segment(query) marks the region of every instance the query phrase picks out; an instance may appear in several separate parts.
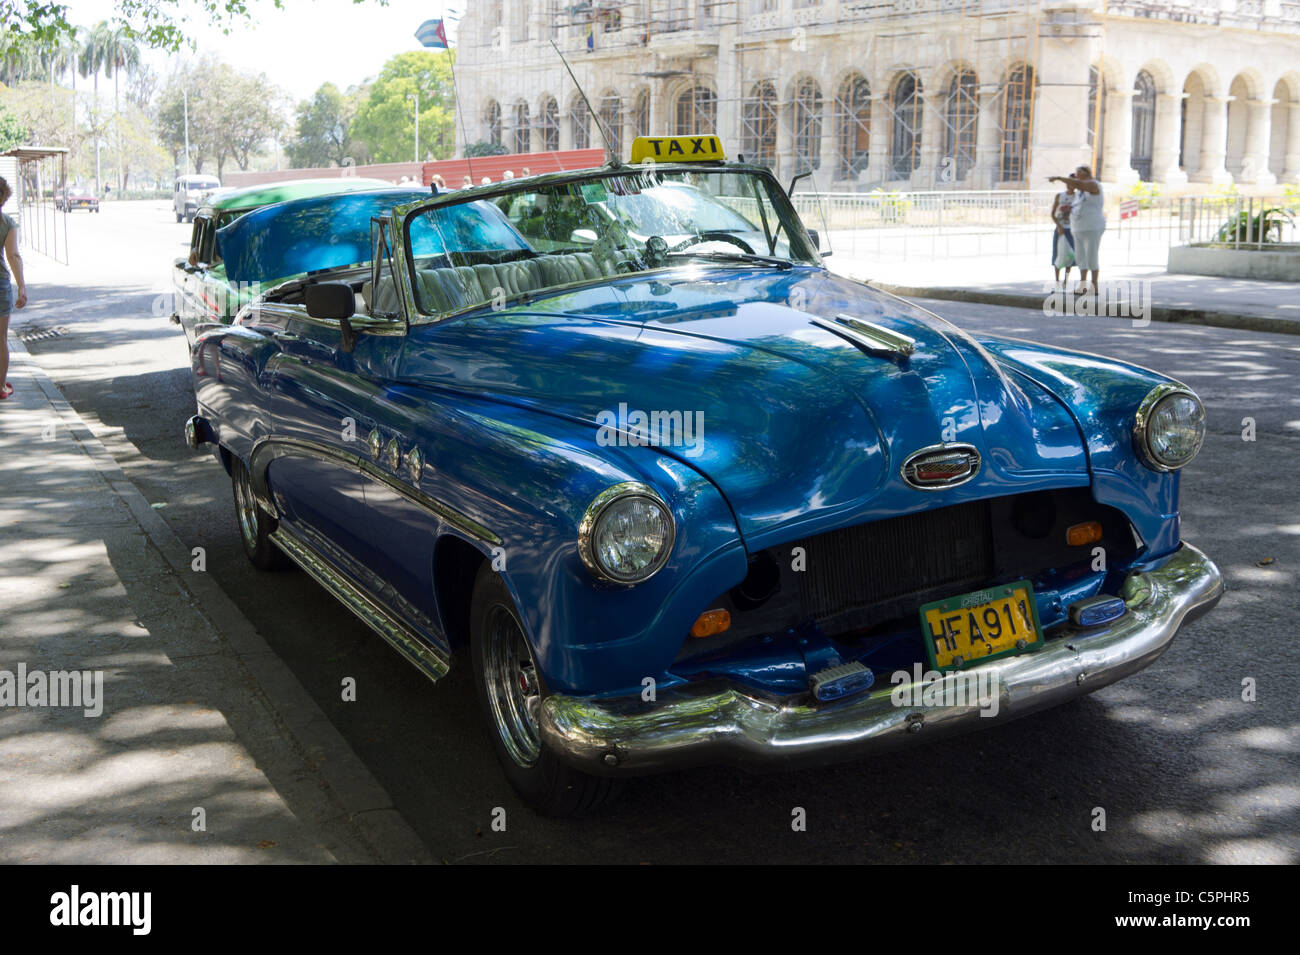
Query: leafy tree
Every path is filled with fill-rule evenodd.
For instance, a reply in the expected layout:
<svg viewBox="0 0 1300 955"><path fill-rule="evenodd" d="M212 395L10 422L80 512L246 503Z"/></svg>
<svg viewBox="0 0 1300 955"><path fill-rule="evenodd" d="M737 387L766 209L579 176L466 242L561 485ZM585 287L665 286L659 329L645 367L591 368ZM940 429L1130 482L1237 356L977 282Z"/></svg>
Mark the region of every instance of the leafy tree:
<svg viewBox="0 0 1300 955"><path fill-rule="evenodd" d="M415 125L415 99L418 92L420 123L420 157L447 158L454 152L454 96L448 51L417 50L401 53L390 59L370 86L368 93L358 108L351 130L352 139L368 143L371 162L394 162L410 160L414 155Z"/></svg>
<svg viewBox="0 0 1300 955"><path fill-rule="evenodd" d="M0 153L22 144L27 138L27 131L15 114L0 106Z"/></svg>
<svg viewBox="0 0 1300 955"><path fill-rule="evenodd" d="M119 194L123 187L122 174L123 165L122 142L120 133L121 125L117 120L121 112L120 89L119 79L123 72L135 69L140 64L140 51L129 31L121 25L109 26L102 37L104 64L106 75L111 76L114 82L114 118L116 130L115 136L118 167L118 186Z"/></svg>
<svg viewBox="0 0 1300 955"><path fill-rule="evenodd" d="M64 87L52 88L45 83L32 81L0 89L0 107L15 117L19 125L26 129L28 142L42 145L76 147L82 135L73 124L73 93Z"/></svg>
<svg viewBox="0 0 1300 955"><path fill-rule="evenodd" d="M251 13L249 0L201 0L196 4L175 0L115 0L115 12L110 19L111 26L124 28L134 40L147 47L177 51L185 39L182 24L192 6L197 6L211 23L227 33L247 25ZM66 17L70 8L56 0L0 0L0 62L4 61L12 48L30 41L40 48L51 48L62 38L72 36L76 30ZM272 0L276 8L284 8L283 0ZM359 4L367 0L353 0Z"/></svg>
<svg viewBox="0 0 1300 955"><path fill-rule="evenodd" d="M302 168L342 165L347 158L356 159L349 128L357 111L356 94L343 94L332 82L325 82L311 98L301 102L296 109L296 134L288 149L291 165Z"/></svg>
<svg viewBox="0 0 1300 955"><path fill-rule="evenodd" d="M186 141L186 98L188 103L190 157L196 172L201 172L207 162L215 163L219 178L224 172L225 163L232 159L244 169L248 168L253 154L267 140L279 135L285 126L282 93L272 85L264 74L243 74L209 54L189 63L170 79L160 96L156 123L163 144L179 161Z"/></svg>

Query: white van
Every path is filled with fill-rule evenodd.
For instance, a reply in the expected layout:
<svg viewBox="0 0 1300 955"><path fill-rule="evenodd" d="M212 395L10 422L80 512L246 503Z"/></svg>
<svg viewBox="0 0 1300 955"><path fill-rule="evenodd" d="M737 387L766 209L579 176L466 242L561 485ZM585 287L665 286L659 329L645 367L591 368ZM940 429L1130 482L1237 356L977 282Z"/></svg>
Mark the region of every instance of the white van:
<svg viewBox="0 0 1300 955"><path fill-rule="evenodd" d="M191 222L198 209L203 203L205 195L221 187L220 180L213 176L197 175L187 175L176 178L174 189L173 208L177 222Z"/></svg>

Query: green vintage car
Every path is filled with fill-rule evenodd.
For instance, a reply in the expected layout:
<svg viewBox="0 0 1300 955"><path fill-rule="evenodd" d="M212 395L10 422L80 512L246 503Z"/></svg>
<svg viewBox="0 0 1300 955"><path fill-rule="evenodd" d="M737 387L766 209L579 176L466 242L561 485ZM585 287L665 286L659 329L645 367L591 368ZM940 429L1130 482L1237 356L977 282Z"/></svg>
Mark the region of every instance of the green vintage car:
<svg viewBox="0 0 1300 955"><path fill-rule="evenodd" d="M194 214L189 256L176 259L174 265L174 310L170 319L183 327L188 344L193 345L197 329L212 324L229 324L240 308L254 297L261 289L241 288L228 280L217 239L217 231L248 212L273 204L326 195L343 194L392 188L391 183L379 179L348 177L289 181L225 191L213 197Z"/></svg>

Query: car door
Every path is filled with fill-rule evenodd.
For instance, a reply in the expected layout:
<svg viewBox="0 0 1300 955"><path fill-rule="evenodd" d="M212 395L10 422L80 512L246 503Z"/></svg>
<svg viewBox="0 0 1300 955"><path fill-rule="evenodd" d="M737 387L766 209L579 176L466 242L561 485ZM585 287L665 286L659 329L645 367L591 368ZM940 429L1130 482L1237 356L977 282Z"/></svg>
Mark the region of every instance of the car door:
<svg viewBox="0 0 1300 955"><path fill-rule="evenodd" d="M429 406L393 380L391 375L404 343L404 337L391 339L382 352L384 361L371 361L357 381L356 417L358 429L364 428L369 458L362 472L366 519L358 551L375 576L380 595L387 605L431 637L445 651L447 643L437 631L433 583L433 549L441 526L423 490L428 478L420 435L429 433ZM372 267L371 290L367 307L371 318L385 318L400 322L404 332L408 318L394 269L388 220L376 220L372 224Z"/></svg>

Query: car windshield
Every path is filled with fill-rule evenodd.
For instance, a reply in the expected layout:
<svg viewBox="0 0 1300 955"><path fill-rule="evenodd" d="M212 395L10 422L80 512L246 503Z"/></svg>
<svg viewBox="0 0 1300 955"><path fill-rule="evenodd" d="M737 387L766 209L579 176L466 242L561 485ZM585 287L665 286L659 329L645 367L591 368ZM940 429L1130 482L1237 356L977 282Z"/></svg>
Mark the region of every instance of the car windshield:
<svg viewBox="0 0 1300 955"><path fill-rule="evenodd" d="M743 170L690 170L662 168L592 174L589 178L557 184L503 187L501 193L416 211L406 219L408 253L417 307L425 315L443 315L489 304L497 305L577 283L689 264L783 268L820 261L786 197L769 177Z"/></svg>

